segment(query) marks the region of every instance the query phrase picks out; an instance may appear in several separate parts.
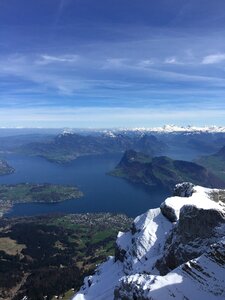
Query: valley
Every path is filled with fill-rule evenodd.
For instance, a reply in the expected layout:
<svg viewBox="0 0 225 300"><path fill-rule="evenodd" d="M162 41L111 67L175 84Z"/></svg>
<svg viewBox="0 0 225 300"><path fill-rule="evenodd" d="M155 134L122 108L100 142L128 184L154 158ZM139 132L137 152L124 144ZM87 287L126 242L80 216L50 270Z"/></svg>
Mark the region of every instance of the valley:
<svg viewBox="0 0 225 300"><path fill-rule="evenodd" d="M4 299L19 300L26 296L30 299L40 300L44 299L52 299L53 297L68 294L67 292L73 290L73 294L81 285L85 275L92 274L97 264L103 262L108 256L114 254L114 243L118 230L128 230L131 224L132 220L124 215L115 215L107 213L105 214L73 214L53 216L7 219L0 219L0 226L0 298Z"/></svg>

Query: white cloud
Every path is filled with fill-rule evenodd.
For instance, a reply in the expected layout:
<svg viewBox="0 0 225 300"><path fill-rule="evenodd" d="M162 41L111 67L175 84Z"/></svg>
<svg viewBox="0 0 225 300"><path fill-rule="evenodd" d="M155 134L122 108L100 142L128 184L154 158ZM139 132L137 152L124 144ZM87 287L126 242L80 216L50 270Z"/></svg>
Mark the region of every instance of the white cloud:
<svg viewBox="0 0 225 300"><path fill-rule="evenodd" d="M78 61L79 57L78 55L65 55L59 56L45 55L41 55L41 60L36 61L37 64L43 64L43 65L51 63L73 63Z"/></svg>
<svg viewBox="0 0 225 300"><path fill-rule="evenodd" d="M205 56L202 61L202 64L214 64L219 63L225 61L225 53L219 53L221 54L216 54Z"/></svg>
<svg viewBox="0 0 225 300"><path fill-rule="evenodd" d="M178 62L176 58L177 57L169 57L165 59L165 63L168 64L178 64Z"/></svg>

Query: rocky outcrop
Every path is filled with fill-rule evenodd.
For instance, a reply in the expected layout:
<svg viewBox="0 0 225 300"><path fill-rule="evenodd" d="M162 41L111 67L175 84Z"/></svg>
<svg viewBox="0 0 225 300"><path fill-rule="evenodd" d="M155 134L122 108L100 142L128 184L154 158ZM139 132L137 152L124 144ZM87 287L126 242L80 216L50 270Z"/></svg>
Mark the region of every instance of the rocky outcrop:
<svg viewBox="0 0 225 300"><path fill-rule="evenodd" d="M175 196L166 199L160 208L150 210L134 220L131 230L125 233L120 232L117 239L116 256L99 267L94 275L85 280L84 287L75 295L74 300L129 300L133 299L144 300L190 299L195 300L204 299L208 300L225 298L225 283L224 279L225 263L225 210L224 191L215 189L208 189L185 182L175 187Z"/></svg>
<svg viewBox="0 0 225 300"><path fill-rule="evenodd" d="M224 277L225 269L225 242L221 241L211 246L207 252L195 259L186 262L165 276L158 276L141 274L123 277L114 291L114 300L129 300L133 299L144 300L159 300L179 299L177 300L185 299L198 300L202 299L207 300L225 299L225 281Z"/></svg>
<svg viewBox="0 0 225 300"><path fill-rule="evenodd" d="M193 184L189 182L184 182L180 184L178 184L176 185L173 192L173 196L185 197L189 197L192 196L192 195L194 191L194 184Z"/></svg>
<svg viewBox="0 0 225 300"><path fill-rule="evenodd" d="M200 255L206 251L210 245L216 242L224 236L224 233L221 227L225 228L225 215L222 211L215 209L209 209L207 210L186 204L180 211L179 221L167 239L164 249L164 255L157 261L156 266L162 275L164 275L181 264Z"/></svg>

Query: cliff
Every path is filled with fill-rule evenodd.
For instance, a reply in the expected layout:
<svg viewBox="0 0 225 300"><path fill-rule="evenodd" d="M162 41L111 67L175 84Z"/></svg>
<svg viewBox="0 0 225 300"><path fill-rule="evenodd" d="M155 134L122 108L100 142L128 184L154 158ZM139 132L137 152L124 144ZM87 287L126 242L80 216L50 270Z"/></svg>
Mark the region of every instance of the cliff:
<svg viewBox="0 0 225 300"><path fill-rule="evenodd" d="M177 185L173 196L166 199L159 208L150 210L135 219L130 231L125 233L119 232L116 243L115 257L111 257L98 267L94 275L85 278L83 288L74 296L73 300L120 300L137 299L142 300L153 299L157 300L176 299L224 299L225 295L225 206L225 190L209 189L187 183Z"/></svg>

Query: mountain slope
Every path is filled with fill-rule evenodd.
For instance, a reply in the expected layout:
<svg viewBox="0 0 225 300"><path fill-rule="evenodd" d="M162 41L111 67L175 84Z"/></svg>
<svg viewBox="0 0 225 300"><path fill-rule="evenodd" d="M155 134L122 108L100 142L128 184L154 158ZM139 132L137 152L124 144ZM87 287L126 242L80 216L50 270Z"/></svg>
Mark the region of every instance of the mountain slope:
<svg viewBox="0 0 225 300"><path fill-rule="evenodd" d="M197 164L198 163L210 170L210 171L214 173L222 179L225 179L225 146L224 146L216 153L212 155L207 156L203 156L199 159L197 160Z"/></svg>
<svg viewBox="0 0 225 300"><path fill-rule="evenodd" d="M178 160L173 160L166 156L156 157L153 158L148 155L131 150L125 151L125 153L117 167L110 173L112 175L126 178L133 182L141 183L145 184L149 186L163 186L168 188L172 188L176 184L183 181L190 181L194 183L210 187L225 187L225 181L224 181L213 174L203 167L195 163L186 161Z"/></svg>
<svg viewBox="0 0 225 300"><path fill-rule="evenodd" d="M176 187L175 196L166 199L160 209L153 209L138 217L134 220L131 230L125 233L119 233L117 239L115 257L111 257L98 267L95 274L86 278L83 286L78 293L74 296L73 300L127 300L134 299L145 300L190 299L194 300L205 299L225 299L225 280L224 276L225 266L225 190L207 189L184 182ZM170 219L171 212L177 216L177 220L172 223Z"/></svg>

